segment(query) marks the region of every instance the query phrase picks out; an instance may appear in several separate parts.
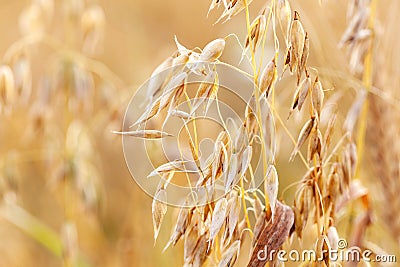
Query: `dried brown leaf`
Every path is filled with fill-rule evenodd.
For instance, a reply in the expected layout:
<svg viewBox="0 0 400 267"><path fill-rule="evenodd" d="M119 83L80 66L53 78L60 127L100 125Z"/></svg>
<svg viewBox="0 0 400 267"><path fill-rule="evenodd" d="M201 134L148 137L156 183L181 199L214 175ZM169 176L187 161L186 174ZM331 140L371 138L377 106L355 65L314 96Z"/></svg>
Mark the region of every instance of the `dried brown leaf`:
<svg viewBox="0 0 400 267"><path fill-rule="evenodd" d="M281 247L289 235L290 230L294 222L294 213L290 207L278 201L276 204L275 216L265 227L258 238L256 244L253 248L252 256L247 266L250 267L264 267L266 263L269 259L262 260L259 256L259 251L265 249L266 246L269 251L275 250L276 251Z"/></svg>

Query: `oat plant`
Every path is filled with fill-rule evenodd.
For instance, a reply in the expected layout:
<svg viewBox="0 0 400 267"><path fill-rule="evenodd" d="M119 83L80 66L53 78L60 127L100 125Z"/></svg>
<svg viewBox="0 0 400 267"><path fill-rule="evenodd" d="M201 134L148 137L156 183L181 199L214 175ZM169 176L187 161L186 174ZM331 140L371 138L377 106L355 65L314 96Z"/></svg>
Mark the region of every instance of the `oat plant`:
<svg viewBox="0 0 400 267"><path fill-rule="evenodd" d="M362 89L349 109L340 107L328 88L324 88L324 78L330 77L329 73L320 74L317 68L309 65L310 43L312 37L302 23L301 14L292 8L289 0L267 0L262 10L252 10L248 0L230 1L212 0L208 14L221 11L216 23L229 23L231 18L243 12L245 16L246 37L242 42L235 33L210 41L204 48L187 48L175 38L177 50L155 69L147 87L146 107L142 115L125 131L120 134L148 140L174 138L174 135L163 130L167 120L173 115L183 121L186 136L177 157L155 168L148 176L158 176L160 181L155 192L152 208L155 241L167 210L168 198L167 189L182 172L190 185L190 193L183 200L170 239L165 248L173 246L182 239L184 252L184 266L232 266L242 258L241 266L247 261L247 266L275 266L281 264L275 255L260 260L259 252L267 247L269 251L296 248L296 238L301 248L315 249L316 255L302 264L313 266L335 266L336 262L331 262L327 252L338 247L339 235L336 222L350 216L358 216L355 221L351 220L353 234L349 238L352 246L366 247L363 241L366 229L371 222L371 209L369 193L358 178L359 160L364 144L364 105L366 94ZM252 86L242 89L251 92L240 119L236 120L232 131L224 129L218 133L211 153L205 158L200 156L196 124L199 115L206 116L210 106L218 102L221 91L217 66L221 64L232 67L240 74L250 78ZM369 78L371 28L367 27L369 19L369 1L351 1L353 5L348 12L353 18L340 43L350 48L350 67L355 73L366 72L365 84ZM279 193L279 172L276 166L278 159L288 161L300 160L307 171L292 185L297 187L293 203L286 203ZM242 62L235 64L223 62L221 58L229 38L237 41L242 49ZM292 153L284 156L275 138L274 133L283 134L291 143ZM298 133L289 130L291 124L295 124L294 117L303 124ZM193 74L200 80L200 85L193 90L189 78ZM224 127L234 119L224 117L220 115ZM241 67L243 62L252 66L249 73ZM254 181L261 178L262 185L254 188ZM198 196L206 187L205 201ZM337 127L338 116L342 118L343 127ZM260 164L256 166L253 159L260 156ZM217 194L218 186L223 188L224 195ZM350 215L351 206L357 209ZM292 95L290 100L282 94ZM216 113L221 113L217 104ZM189 157L182 156L189 153Z"/></svg>

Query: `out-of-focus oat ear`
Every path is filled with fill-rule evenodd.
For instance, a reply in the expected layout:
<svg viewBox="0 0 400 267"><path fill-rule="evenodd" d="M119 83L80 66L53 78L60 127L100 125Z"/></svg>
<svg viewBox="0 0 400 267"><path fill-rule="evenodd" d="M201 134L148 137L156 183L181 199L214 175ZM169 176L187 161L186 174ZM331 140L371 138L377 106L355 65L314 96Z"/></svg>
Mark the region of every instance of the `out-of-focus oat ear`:
<svg viewBox="0 0 400 267"><path fill-rule="evenodd" d="M328 153L328 150L330 146L335 124L337 116L335 112L331 117L328 122L328 125L325 131L323 139L323 147L322 152L324 156Z"/></svg>
<svg viewBox="0 0 400 267"><path fill-rule="evenodd" d="M166 205L167 198L167 194L165 190L161 188L162 189L158 190L153 199L152 206L152 214L154 233L154 242L156 242L162 222L167 211L167 203Z"/></svg>
<svg viewBox="0 0 400 267"><path fill-rule="evenodd" d="M76 227L76 226L73 222L69 222L67 221L62 225L61 234L63 246L63 255L67 262L71 263L72 264L77 263L78 256L79 252L78 241L78 233Z"/></svg>
<svg viewBox="0 0 400 267"><path fill-rule="evenodd" d="M237 240L231 244L223 253L220 261L218 267L233 266L234 266L235 262L239 255L241 242L240 240Z"/></svg>
<svg viewBox="0 0 400 267"><path fill-rule="evenodd" d="M357 97L355 101L348 112L344 123L343 124L343 129L345 133L352 133L362 108L367 96L367 94L364 90L360 90Z"/></svg>
<svg viewBox="0 0 400 267"><path fill-rule="evenodd" d="M277 77L277 70L276 66L275 57L271 59L262 72L261 76L260 77L259 87L261 94L265 94L267 98L269 94L271 89L276 81Z"/></svg>
<svg viewBox="0 0 400 267"><path fill-rule="evenodd" d="M293 161L295 156L296 156L302 146L309 136L314 126L315 122L315 117L312 117L303 127L300 132L296 145L290 157L289 161Z"/></svg>
<svg viewBox="0 0 400 267"><path fill-rule="evenodd" d="M276 206L278 192L279 186L279 182L278 175L276 169L274 165L270 165L268 168L266 176L266 181L265 181L267 184L266 188L270 206L272 214L272 220L274 220L275 208L275 204Z"/></svg>
<svg viewBox="0 0 400 267"><path fill-rule="evenodd" d="M7 65L1 65L0 68L0 113L4 106L6 106L12 103L13 103L15 96L15 85L14 74L11 68Z"/></svg>
<svg viewBox="0 0 400 267"><path fill-rule="evenodd" d="M14 75L15 89L15 98L17 98L19 103L26 104L30 97L32 92L32 72L30 59L26 51L19 51L12 53L8 53L4 56L4 60L12 70Z"/></svg>
<svg viewBox="0 0 400 267"><path fill-rule="evenodd" d="M81 29L83 36L83 49L82 47L83 52L87 53L91 55L95 53L97 47L102 41L104 37L105 25L106 24L104 11L101 6L97 5L92 5L85 9L82 15L81 20Z"/></svg>
<svg viewBox="0 0 400 267"><path fill-rule="evenodd" d="M294 213L290 207L278 201L277 200L274 218L267 223L264 228L261 232L252 251L251 257L247 266L250 267L264 267L266 263L272 259L267 258L264 260L259 257L259 252L267 247L269 251L275 250L276 251L281 247L288 237L291 229L294 222Z"/></svg>
<svg viewBox="0 0 400 267"><path fill-rule="evenodd" d="M277 15L281 29L285 38L286 46L286 48L289 48L289 41L290 37L289 36L290 32L291 18L292 11L288 0L278 0L277 3Z"/></svg>
<svg viewBox="0 0 400 267"><path fill-rule="evenodd" d="M139 130L135 131L125 131L127 132L112 131L112 133L117 134L135 137L146 139L159 139L167 137L172 137L173 135L168 133L157 130Z"/></svg>
<svg viewBox="0 0 400 267"><path fill-rule="evenodd" d="M46 27L50 22L52 18L54 10L54 0L37 0L39 1L34 1L20 14L19 19L19 25L20 31L23 35L38 34L36 35L43 34L45 31Z"/></svg>
<svg viewBox="0 0 400 267"><path fill-rule="evenodd" d="M366 231L368 227L373 221L372 220L372 216L371 211L372 210L368 209L360 213L354 221L354 225L351 227L354 229L351 235L349 244L352 246L362 247L363 243L363 240L365 236Z"/></svg>

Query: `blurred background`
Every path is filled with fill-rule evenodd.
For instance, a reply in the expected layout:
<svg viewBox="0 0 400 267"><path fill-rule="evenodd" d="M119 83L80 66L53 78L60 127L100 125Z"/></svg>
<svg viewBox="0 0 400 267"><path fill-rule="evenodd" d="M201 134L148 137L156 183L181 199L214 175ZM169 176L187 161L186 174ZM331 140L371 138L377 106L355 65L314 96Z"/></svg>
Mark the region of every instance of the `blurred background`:
<svg viewBox="0 0 400 267"><path fill-rule="evenodd" d="M113 1L69 0L56 1L48 0L0 0L0 43L1 67L0 142L0 266L181 266L183 262L182 243L161 253L172 229L176 212L170 209L162 226L157 244L154 245L151 206L152 199L140 190L130 175L124 160L120 136L113 135L110 130L120 130L125 110L136 89L149 78L154 68L175 51L174 34L187 48L202 47L210 41L234 32L243 43L246 30L243 12L225 24L213 25L218 15L213 13L207 18L210 1L195 1L173 0L166 1L126 0ZM292 8L299 11L303 22L311 37L311 64L324 70L341 71L347 68L347 57L337 46L346 24L346 1L324 1L293 1ZM287 166L287 157L292 147L281 144L282 157L278 164L282 188L300 179L298 173L305 170L299 161ZM230 38L221 60L237 66L242 52L235 38ZM379 226L371 235L380 246L391 252L395 241ZM326 88L349 88L343 80L327 77L325 84ZM252 17L256 16L265 1L254 1ZM288 203L293 201L293 190L283 196ZM290 129L296 133L301 126L299 122ZM291 98L290 94L283 92L282 98ZM384 236L388 240L380 242L378 236ZM249 69L245 62L240 68ZM383 19L380 30L385 28ZM372 188L375 182L367 182ZM14 81L12 87L7 81Z"/></svg>

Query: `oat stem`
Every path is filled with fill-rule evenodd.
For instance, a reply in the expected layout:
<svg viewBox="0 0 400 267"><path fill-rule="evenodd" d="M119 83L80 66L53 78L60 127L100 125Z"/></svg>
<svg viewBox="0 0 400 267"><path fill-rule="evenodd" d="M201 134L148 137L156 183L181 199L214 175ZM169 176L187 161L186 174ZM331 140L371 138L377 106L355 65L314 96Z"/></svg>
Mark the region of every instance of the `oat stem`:
<svg viewBox="0 0 400 267"><path fill-rule="evenodd" d="M284 130L287 134L290 139L295 146L297 143L296 141L284 123L282 119L276 110L277 109L273 109L275 116L278 120ZM306 167L309 171L310 168L305 158L302 154L300 150L298 153L298 154Z"/></svg>
<svg viewBox="0 0 400 267"><path fill-rule="evenodd" d="M267 157L265 149L265 143L263 139L263 133L262 120L260 102L260 96L258 86L258 77L254 51L254 43L252 39L253 38L249 38L250 49L251 53L252 61L252 67L254 75L253 74L254 88L254 93L256 101L257 116L259 125L261 140L262 148L263 170L263 175L265 178L267 171L268 164ZM246 16L247 34L251 37L251 31L250 18L248 4L247 0L244 0L245 10ZM267 194L266 195L267 189L266 190L267 185L264 181L265 199L265 204L266 206L269 202Z"/></svg>

